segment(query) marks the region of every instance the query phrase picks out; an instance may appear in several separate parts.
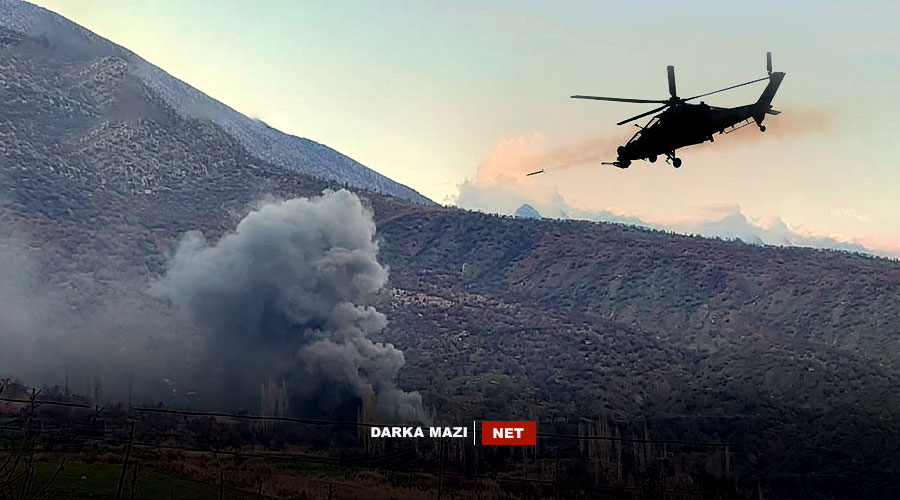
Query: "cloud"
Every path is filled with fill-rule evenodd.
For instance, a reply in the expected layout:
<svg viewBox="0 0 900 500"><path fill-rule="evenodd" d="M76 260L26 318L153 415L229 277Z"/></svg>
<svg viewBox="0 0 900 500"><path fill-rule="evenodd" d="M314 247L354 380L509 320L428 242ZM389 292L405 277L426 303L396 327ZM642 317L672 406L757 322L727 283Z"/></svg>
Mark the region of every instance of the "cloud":
<svg viewBox="0 0 900 500"><path fill-rule="evenodd" d="M780 217L754 218L745 214L738 204L703 206L690 216L664 219L646 219L616 215L606 211L582 211L575 209L569 210L576 218L604 222L615 222L713 238L736 239L750 244L804 247L850 251L890 257L900 257L900 243L869 239L857 239L840 235L826 235L813 233L798 227L791 226Z"/></svg>
<svg viewBox="0 0 900 500"><path fill-rule="evenodd" d="M799 246L865 252L883 256L900 257L900 243L876 238L855 238L838 235L818 234L790 225L780 217L754 218L744 214L737 203L703 207L690 215L675 215L662 219L636 216L617 209L596 210L569 205L555 185L539 177L525 177L527 173L542 169L550 170L596 162L602 158L614 156L615 143L599 138L576 142L560 147L552 147L543 135L535 132L527 136L506 138L497 144L485 162L478 166L475 177L460 184L456 204L463 208L511 215L524 204L532 205L543 217L579 219L628 224L703 236L736 239L749 243L788 246ZM831 120L827 114L816 111L795 111L769 118L773 121L766 134L736 133L733 137L745 141L754 141L765 135L783 138L821 131L831 126ZM731 144L737 142L728 137Z"/></svg>
<svg viewBox="0 0 900 500"><path fill-rule="evenodd" d="M791 228L780 216L766 219L752 219L743 213L740 206L736 204L727 204L703 207L694 216L648 222L641 225L674 231L680 233L740 240L748 243L785 246L796 246L875 253L880 253L856 241L832 236L810 234L796 228Z"/></svg>
<svg viewBox="0 0 900 500"><path fill-rule="evenodd" d="M605 139L595 138L554 148L542 134L535 132L527 136L506 138L498 143L493 149L487 160L477 167L475 179L464 181L459 187L459 194L455 202L458 206L478 210L511 214L523 204L531 203L546 217L567 218L571 210L555 186L542 183L539 178L530 177L526 179L526 174L540 170L550 171L597 162L599 158L615 158L615 143Z"/></svg>

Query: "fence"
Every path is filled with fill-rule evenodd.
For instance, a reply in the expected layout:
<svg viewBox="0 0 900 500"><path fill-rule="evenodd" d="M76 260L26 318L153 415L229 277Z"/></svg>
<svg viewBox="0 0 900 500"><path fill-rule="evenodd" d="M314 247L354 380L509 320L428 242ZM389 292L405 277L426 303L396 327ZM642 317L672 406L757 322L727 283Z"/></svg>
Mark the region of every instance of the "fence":
<svg viewBox="0 0 900 500"><path fill-rule="evenodd" d="M231 421L253 424L266 423L303 427L299 436L316 435L316 428L360 430L386 425L372 422L326 420L139 406L107 408L78 402L43 399L35 389L25 398L0 397L0 401L18 410L0 414L0 436L18 438L21 462L0 469L0 485L25 487L36 455L60 457L105 445L121 453L121 470L115 493L110 493L110 499L133 498L143 462L132 454L137 450L205 455L222 465L213 479L207 476L204 483L216 490L219 499L281 497L275 484L283 477L276 472L269 473L269 482L237 469L239 464L254 460L343 471L346 480L352 475L366 474L390 487L431 498L723 498L736 493L731 475L731 455L744 452L728 443L685 440L667 440L589 433L538 432L538 447L477 447L465 439L424 438L417 440L397 440L389 450L385 440L372 441L365 432L357 432L358 446L349 453L335 453L259 450L252 435L245 445L226 446L211 440L200 446L183 444L200 440L197 432L189 429L191 423ZM709 486L675 487L662 471L675 459L671 448L705 449L706 462L720 462L720 483L710 490ZM320 499L352 498L369 492L355 491L349 481L326 481L309 479ZM649 471L655 470L642 484L624 475L622 469L636 468L626 464L626 455ZM39 418L40 408L56 407L69 412L55 418ZM49 498L50 490L34 485L34 495L20 498ZM164 424L178 422L178 432ZM592 466L595 470L590 478L584 473ZM249 488L251 478L256 488Z"/></svg>

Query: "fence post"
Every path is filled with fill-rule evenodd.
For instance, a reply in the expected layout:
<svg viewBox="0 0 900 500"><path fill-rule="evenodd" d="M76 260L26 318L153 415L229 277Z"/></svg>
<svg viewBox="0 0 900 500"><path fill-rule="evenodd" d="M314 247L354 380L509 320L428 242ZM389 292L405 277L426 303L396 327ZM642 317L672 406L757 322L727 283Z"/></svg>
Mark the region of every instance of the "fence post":
<svg viewBox="0 0 900 500"><path fill-rule="evenodd" d="M555 475L554 484L554 488L556 499L559 500L559 488L558 484L559 480L559 472L560 452L559 443L557 443L556 450Z"/></svg>
<svg viewBox="0 0 900 500"><path fill-rule="evenodd" d="M121 500L123 489L125 479L130 459L133 444L135 437L135 426L134 422L130 422L129 429L129 438L126 449L123 465L120 473L115 496L115 500Z"/></svg>
<svg viewBox="0 0 900 500"><path fill-rule="evenodd" d="M438 441L439 447L438 460L439 464L438 475L437 500L441 500L442 488L442 483L443 461L443 439L439 438Z"/></svg>

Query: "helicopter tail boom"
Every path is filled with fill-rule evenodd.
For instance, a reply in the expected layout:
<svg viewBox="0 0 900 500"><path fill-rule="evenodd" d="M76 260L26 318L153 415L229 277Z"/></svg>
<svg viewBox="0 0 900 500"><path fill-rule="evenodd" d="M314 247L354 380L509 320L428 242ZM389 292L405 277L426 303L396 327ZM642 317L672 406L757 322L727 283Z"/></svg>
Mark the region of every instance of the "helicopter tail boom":
<svg viewBox="0 0 900 500"><path fill-rule="evenodd" d="M777 112L773 112L771 103L785 75L785 72L773 72L769 78L769 82L758 100L754 105L753 118L757 124L761 124L766 114L777 114Z"/></svg>

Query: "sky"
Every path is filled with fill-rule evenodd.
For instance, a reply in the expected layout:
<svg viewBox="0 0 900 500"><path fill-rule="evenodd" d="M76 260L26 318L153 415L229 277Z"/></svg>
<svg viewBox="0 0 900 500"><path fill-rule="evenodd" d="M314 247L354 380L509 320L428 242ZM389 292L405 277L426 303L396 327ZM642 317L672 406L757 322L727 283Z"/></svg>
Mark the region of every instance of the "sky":
<svg viewBox="0 0 900 500"><path fill-rule="evenodd" d="M322 142L439 202L508 214L527 201L547 216L620 217L689 232L729 236L751 229L765 243L847 242L882 254L900 256L900 126L898 122L900 70L900 4L893 2L754 2L438 1L308 1L40 0L36 2L125 47L218 100L283 131ZM751 126L705 144L678 151L685 164L678 171L663 163L637 162L626 171L599 165L637 130L631 125L615 126L616 121L650 109L645 105L571 100L570 94L588 94L657 99L667 97L666 65L675 64L679 95L694 95L765 75L765 51L772 51L775 70L788 73L772 105L783 114L768 118L766 134ZM763 83L708 97L707 104L730 107L756 101ZM547 168L546 174L524 177L534 165ZM733 231L729 220L743 226Z"/></svg>

